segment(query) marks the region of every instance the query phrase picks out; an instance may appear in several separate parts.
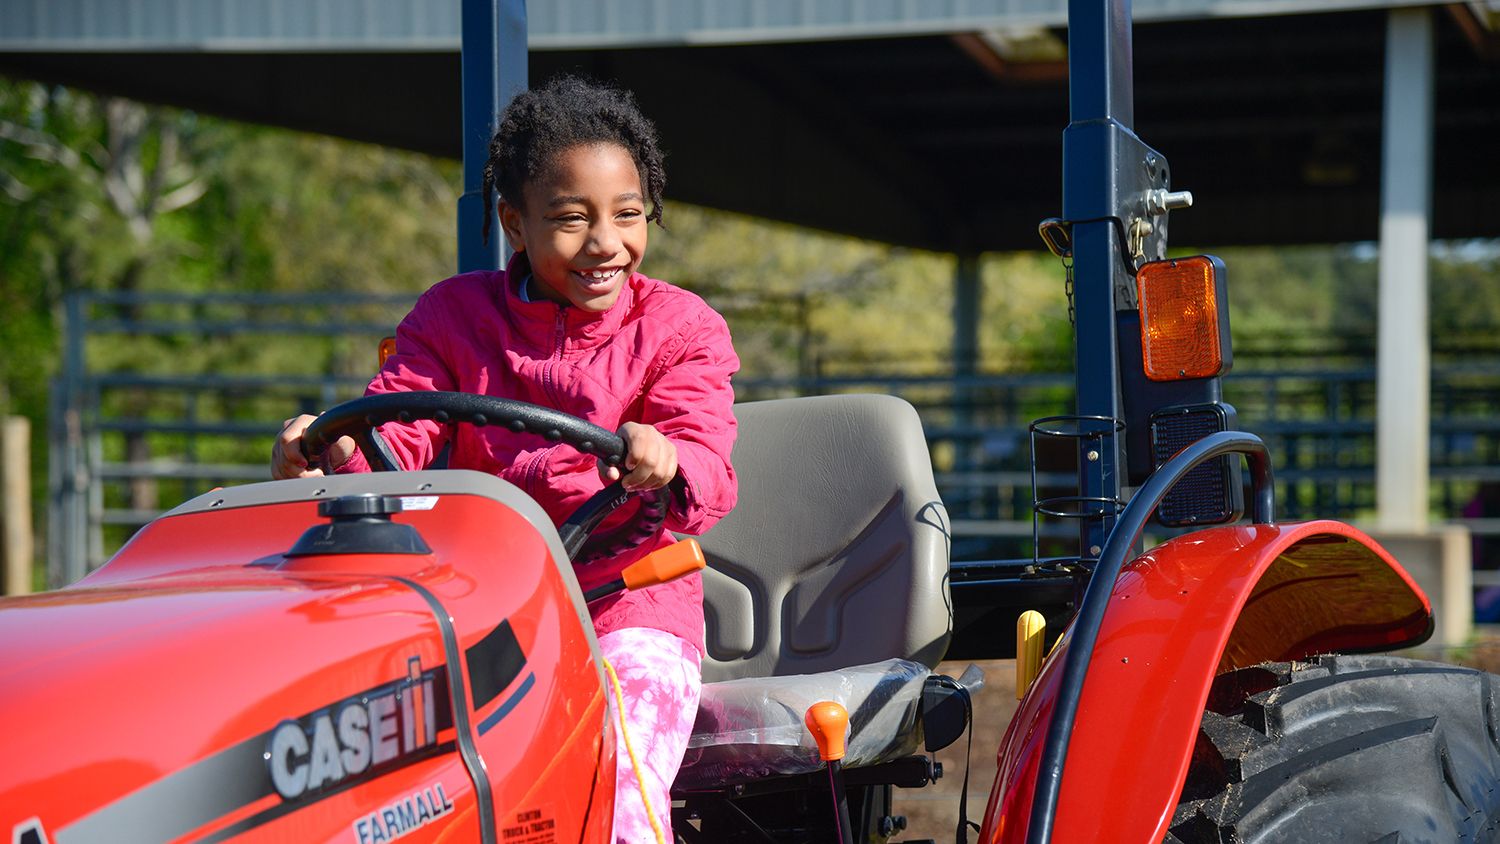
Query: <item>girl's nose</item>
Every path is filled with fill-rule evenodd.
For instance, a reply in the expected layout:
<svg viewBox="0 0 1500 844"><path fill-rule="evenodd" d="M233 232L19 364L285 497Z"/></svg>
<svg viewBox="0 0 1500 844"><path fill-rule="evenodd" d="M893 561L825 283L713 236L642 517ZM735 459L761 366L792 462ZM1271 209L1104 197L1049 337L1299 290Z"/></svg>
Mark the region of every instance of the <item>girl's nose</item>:
<svg viewBox="0 0 1500 844"><path fill-rule="evenodd" d="M612 257L622 249L622 241L614 226L608 223L603 223L592 227L586 247L588 254L599 257Z"/></svg>

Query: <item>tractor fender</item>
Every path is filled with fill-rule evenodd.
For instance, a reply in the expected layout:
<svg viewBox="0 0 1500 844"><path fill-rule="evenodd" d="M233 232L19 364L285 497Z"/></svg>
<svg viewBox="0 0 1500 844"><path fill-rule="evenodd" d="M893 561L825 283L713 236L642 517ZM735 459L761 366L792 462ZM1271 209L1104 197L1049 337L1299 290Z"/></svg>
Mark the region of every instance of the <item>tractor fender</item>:
<svg viewBox="0 0 1500 844"><path fill-rule="evenodd" d="M1380 651L1420 644L1432 633L1431 603L1403 568L1367 535L1344 523L1324 521L1211 528L1169 540L1126 565L1115 583L1088 669L1065 764L1052 841L1161 842L1184 783L1211 683L1219 673L1264 662L1303 659L1319 653ZM1024 842L1040 756L1060 682L1060 666L1072 635L1066 631L1009 726L999 752L999 767L980 842Z"/></svg>

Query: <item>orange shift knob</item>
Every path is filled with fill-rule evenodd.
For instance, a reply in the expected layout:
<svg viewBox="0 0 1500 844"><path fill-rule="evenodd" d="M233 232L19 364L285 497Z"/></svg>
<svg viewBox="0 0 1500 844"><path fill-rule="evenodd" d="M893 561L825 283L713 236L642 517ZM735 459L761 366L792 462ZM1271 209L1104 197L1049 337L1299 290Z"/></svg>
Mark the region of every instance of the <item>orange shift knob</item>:
<svg viewBox="0 0 1500 844"><path fill-rule="evenodd" d="M844 706L834 701L822 701L812 705L806 712L804 720L805 724L818 746L821 759L825 761L841 760L845 756L846 746L846 734L848 726L848 713Z"/></svg>
<svg viewBox="0 0 1500 844"><path fill-rule="evenodd" d="M629 566L620 574L627 588L633 590L666 582L704 568L706 561L700 546L695 539L689 537L652 552Z"/></svg>

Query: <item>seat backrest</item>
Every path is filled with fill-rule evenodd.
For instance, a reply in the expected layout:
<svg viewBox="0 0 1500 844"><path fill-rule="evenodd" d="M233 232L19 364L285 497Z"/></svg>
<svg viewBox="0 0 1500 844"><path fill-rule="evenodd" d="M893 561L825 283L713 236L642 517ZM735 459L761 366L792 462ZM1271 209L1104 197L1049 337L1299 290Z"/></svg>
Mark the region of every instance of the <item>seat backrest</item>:
<svg viewBox="0 0 1500 844"><path fill-rule="evenodd" d="M704 681L817 672L900 657L934 666L945 652L951 632L951 604L948 590L949 522L937 492L920 420L912 406L897 398L878 395L845 395L763 401L736 405L739 433L732 459L740 482L737 507L700 540L709 564L704 580L708 656L703 666Z"/></svg>

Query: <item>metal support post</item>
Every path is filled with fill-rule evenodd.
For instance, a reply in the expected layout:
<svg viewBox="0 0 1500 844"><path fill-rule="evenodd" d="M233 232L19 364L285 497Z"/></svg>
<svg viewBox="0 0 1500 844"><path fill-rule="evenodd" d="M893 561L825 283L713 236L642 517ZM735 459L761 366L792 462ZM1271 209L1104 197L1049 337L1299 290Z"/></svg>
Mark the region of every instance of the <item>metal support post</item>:
<svg viewBox="0 0 1500 844"><path fill-rule="evenodd" d="M1428 322L1428 246L1430 228L1433 113L1433 55L1431 13L1427 8L1393 9L1388 18L1384 105L1379 273L1377 418L1377 505L1381 530L1422 532L1428 525L1429 470L1430 354Z"/></svg>
<svg viewBox="0 0 1500 844"><path fill-rule="evenodd" d="M462 0L462 51L463 169L464 191L458 202L458 272L499 268L509 253L492 206L486 209L483 197L483 170L498 117L511 98L528 85L526 8L524 0ZM490 234L487 244L481 234L486 214L490 219Z"/></svg>
<svg viewBox="0 0 1500 844"><path fill-rule="evenodd" d="M954 283L953 322L954 326L953 349L954 374L961 377L974 375L978 369L979 347L978 334L982 295L980 280L979 257L978 253L962 253L957 256Z"/></svg>
<svg viewBox="0 0 1500 844"><path fill-rule="evenodd" d="M48 587L59 588L75 582L88 573L87 548L89 531L87 506L89 477L83 437L85 364L84 360L85 308L82 294L73 291L65 301L63 376L53 387L51 459L54 463L49 488L50 505L49 510Z"/></svg>
<svg viewBox="0 0 1500 844"><path fill-rule="evenodd" d="M953 421L956 429L960 432L958 469L974 467L978 449L976 439L967 435L973 428L976 397L973 379L978 370L980 313L982 296L978 254L970 252L957 255L954 282L954 298L952 314L954 331L952 348L955 385L953 399L955 412Z"/></svg>
<svg viewBox="0 0 1500 844"><path fill-rule="evenodd" d="M1072 221L1076 313L1075 342L1078 415L1117 418L1123 413L1117 373L1116 302L1129 303L1133 287L1125 266L1113 218L1120 216L1125 193L1134 186L1119 174L1141 170L1138 162L1125 162L1136 141L1131 131L1133 112L1130 6L1129 0L1069 0L1069 81L1070 123L1064 134L1063 191L1063 218ZM1078 460L1081 497L1112 499L1120 496L1120 438L1115 437L1103 449L1087 439L1080 439ZM1096 557L1114 523L1113 512L1103 518L1081 520L1081 554Z"/></svg>
<svg viewBox="0 0 1500 844"><path fill-rule="evenodd" d="M1133 128L1133 49L1130 0L1070 0L1068 14L1069 91L1070 124L1093 120L1111 120L1128 129Z"/></svg>
<svg viewBox="0 0 1500 844"><path fill-rule="evenodd" d="M33 546L30 471L30 419L20 416L5 417L0 428L0 501L4 502L0 514L0 521L3 525L3 540L0 545L3 549L4 595L28 595L32 590Z"/></svg>
<svg viewBox="0 0 1500 844"><path fill-rule="evenodd" d="M1064 134L1063 215L1070 222L1075 294L1075 362L1078 415L1118 419L1124 414L1118 373L1117 312L1137 307L1133 277L1122 251L1120 229L1130 230L1144 216L1148 191L1169 186L1165 160L1133 134L1131 7L1129 0L1069 0L1070 123ZM1048 844L1051 838L1078 695L1061 694L1048 727L1027 829L1027 844ZM1080 496L1111 500L1121 496L1121 437L1079 438ZM1100 558L1117 519L1110 509L1096 519L1081 519L1082 553ZM1071 651L1061 669L1064 685L1081 688L1090 641L1076 654ZM1165 251L1165 219L1139 247L1139 257L1157 257ZM1108 571L1090 582L1084 601L1095 606L1110 584ZM1134 545L1139 539L1138 533L1125 540Z"/></svg>

